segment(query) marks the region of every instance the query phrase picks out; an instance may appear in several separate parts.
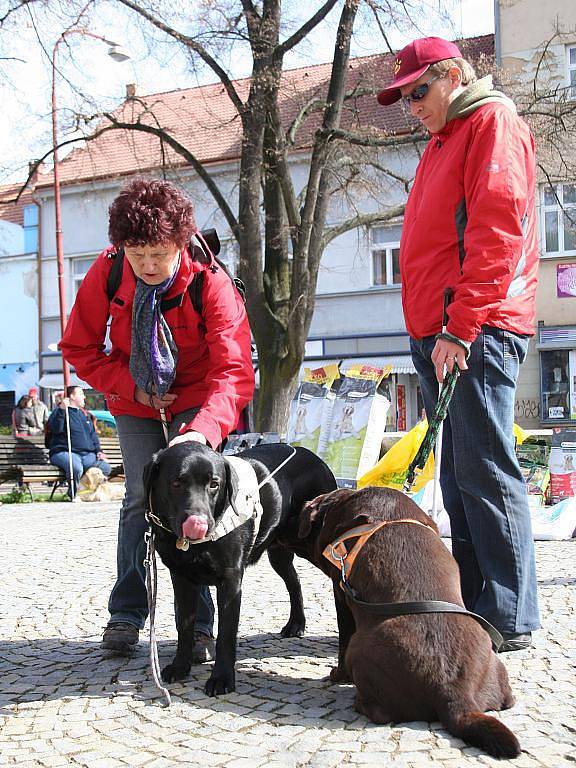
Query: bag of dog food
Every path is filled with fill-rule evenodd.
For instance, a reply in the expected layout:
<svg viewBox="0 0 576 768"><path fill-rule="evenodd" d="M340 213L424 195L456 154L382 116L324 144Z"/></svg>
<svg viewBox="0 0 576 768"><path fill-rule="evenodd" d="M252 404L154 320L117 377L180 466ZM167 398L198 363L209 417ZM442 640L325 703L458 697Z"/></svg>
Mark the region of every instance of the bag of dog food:
<svg viewBox="0 0 576 768"><path fill-rule="evenodd" d="M419 422L387 451L377 464L368 470L358 481L358 487L361 488L369 485L390 487L398 490L402 490L409 466L416 454L426 434L428 423L425 419ZM413 488L415 493L424 488L428 482L434 479L434 453L431 452L422 472L417 473Z"/></svg>
<svg viewBox="0 0 576 768"><path fill-rule="evenodd" d="M317 369L305 368L303 378L290 405L290 409L286 440L292 445L305 447L321 457L325 454L327 445L335 398L335 394L332 388L333 384L339 377L339 371L336 363Z"/></svg>
<svg viewBox="0 0 576 768"><path fill-rule="evenodd" d="M381 387L383 381L391 371L391 367L381 368L360 364L350 366L343 378L335 398L325 459L335 476L339 487L356 488L357 480L378 460L382 438L386 427L386 418L391 402Z"/></svg>

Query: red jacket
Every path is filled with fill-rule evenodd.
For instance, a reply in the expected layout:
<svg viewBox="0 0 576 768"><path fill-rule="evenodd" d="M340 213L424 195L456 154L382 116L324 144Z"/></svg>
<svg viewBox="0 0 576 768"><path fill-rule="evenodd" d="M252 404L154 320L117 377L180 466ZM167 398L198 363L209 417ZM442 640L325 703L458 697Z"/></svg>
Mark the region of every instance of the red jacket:
<svg viewBox="0 0 576 768"><path fill-rule="evenodd" d="M535 166L534 143L528 126L504 103L486 103L467 117L451 119L442 131L432 137L419 164L405 212L400 257L404 316L409 334L416 339L437 334L442 328L443 290L448 287L454 288L454 298L449 310L448 332L471 343L485 324L521 334L532 334L534 330L538 254L535 207Z"/></svg>
<svg viewBox="0 0 576 768"><path fill-rule="evenodd" d="M166 311L164 315L179 351L175 380L170 392L178 396L171 409L166 409L168 419L187 409L200 406L200 411L184 430L201 432L215 449L235 427L241 411L250 400L254 389L250 331L244 305L231 281L220 267L213 272L207 266L191 260L187 249L182 255L180 267L175 282L164 299L183 295L182 304ZM104 393L111 413L115 415L126 414L144 418L159 418L159 412L134 400L135 385L129 370L132 321L132 306L136 280L128 261L124 260L122 280L112 302L108 301L106 285L112 262L108 255L112 249L106 249L97 259L82 282L60 346L65 358L75 367L77 374L95 389ZM194 310L187 289L195 273L206 269L202 298L203 318ZM108 316L111 317L110 335L111 351L106 355L104 348Z"/></svg>

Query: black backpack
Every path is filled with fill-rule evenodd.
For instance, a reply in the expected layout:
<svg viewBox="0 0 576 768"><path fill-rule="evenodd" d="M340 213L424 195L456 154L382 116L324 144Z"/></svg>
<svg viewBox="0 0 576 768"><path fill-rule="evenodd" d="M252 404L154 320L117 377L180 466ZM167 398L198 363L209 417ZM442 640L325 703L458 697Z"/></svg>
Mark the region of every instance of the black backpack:
<svg viewBox="0 0 576 768"><path fill-rule="evenodd" d="M245 304L245 285L238 277L233 277L226 266L217 256L221 248L219 239L215 228L200 232L197 238L198 246L191 242L189 248L193 259L205 264L211 264L213 255L214 264L210 267L210 271L216 272L220 267L229 278ZM121 248L116 251L111 252L108 257L114 260L107 279L107 292L109 303L113 300L122 280L124 252ZM189 285L187 290L191 300L193 308L202 316L202 297L203 287L206 271L202 270L196 273ZM162 311L181 304L182 295L171 299L162 300Z"/></svg>

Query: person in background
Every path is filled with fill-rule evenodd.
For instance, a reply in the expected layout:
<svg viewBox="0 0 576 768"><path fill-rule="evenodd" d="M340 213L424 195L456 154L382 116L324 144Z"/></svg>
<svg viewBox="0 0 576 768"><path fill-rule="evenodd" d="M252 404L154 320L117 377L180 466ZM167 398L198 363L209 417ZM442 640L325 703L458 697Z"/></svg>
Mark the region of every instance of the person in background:
<svg viewBox="0 0 576 768"><path fill-rule="evenodd" d="M50 412L47 405L39 399L38 389L35 387L31 387L28 394L32 401L32 409L34 418L35 426L39 431L38 433L43 433L46 424L49 418Z"/></svg>
<svg viewBox="0 0 576 768"><path fill-rule="evenodd" d="M94 428L91 416L85 409L85 395L83 389L77 386L69 386L66 391L66 396L52 412L47 423L49 438L49 457L52 464L64 470L69 484L69 495L72 501L77 500L76 495L80 479L86 470L92 467L98 467L107 478L110 474L111 468L106 459L106 455L102 452L99 440ZM66 409L68 413L73 476L70 478L70 460L66 416Z"/></svg>
<svg viewBox="0 0 576 768"><path fill-rule="evenodd" d="M514 450L513 422L517 376L534 329L538 258L535 204L535 155L532 135L510 99L492 87L491 76L480 80L455 44L437 37L415 40L398 53L392 82L377 96L380 103L387 106L402 98L411 113L432 135L419 164L405 211L400 253L403 310L426 410L431 417L438 397L438 382L457 365L461 371L445 420L440 478L444 504L450 518L453 553L459 565L465 607L489 620L504 636L501 652L527 649L539 622L534 548L526 488ZM443 293L449 287L453 292L445 332L443 328Z"/></svg>
<svg viewBox="0 0 576 768"><path fill-rule="evenodd" d="M27 437L32 435L39 434L43 431L36 428L36 424L32 407L32 401L31 397L27 395L21 396L12 413L12 424L14 436L19 437Z"/></svg>
<svg viewBox="0 0 576 768"><path fill-rule="evenodd" d="M251 400L254 387L250 332L244 304L230 278L210 255L209 264L195 260L190 238L199 237L191 200L170 182L153 179L136 179L128 183L113 202L109 212L109 235L112 245L98 257L81 284L60 347L81 378L106 395L109 410L115 417L126 477L126 493L120 513L117 552L117 577L108 602L110 618L103 635L102 648L125 655L133 651L148 614L144 564L147 502L143 485L143 468L157 451L166 447L165 427L170 445L185 441L196 441L217 449L237 424L243 408ZM214 608L208 587L202 587L196 616L193 660L197 663L212 659L215 652L213 634ZM112 301L107 296L107 285L112 264L123 258L121 281ZM187 288L199 272L203 272L201 315L194 307ZM104 350L108 317L111 316L109 355Z"/></svg>

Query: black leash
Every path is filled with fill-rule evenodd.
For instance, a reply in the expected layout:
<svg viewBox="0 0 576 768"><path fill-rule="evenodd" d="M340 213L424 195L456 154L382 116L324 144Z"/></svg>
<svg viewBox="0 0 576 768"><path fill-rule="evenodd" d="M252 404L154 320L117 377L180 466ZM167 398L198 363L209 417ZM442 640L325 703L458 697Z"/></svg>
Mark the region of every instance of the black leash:
<svg viewBox="0 0 576 768"><path fill-rule="evenodd" d="M485 619L481 616L469 611L462 606L449 602L432 600L394 603L369 603L361 600L345 578L343 578L341 584L342 588L348 597L357 605L368 612L379 615L385 618L391 618L399 616L432 613L451 613L468 615L476 620L490 636L494 651L497 653L503 641L502 635Z"/></svg>

